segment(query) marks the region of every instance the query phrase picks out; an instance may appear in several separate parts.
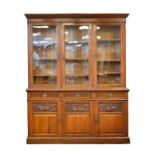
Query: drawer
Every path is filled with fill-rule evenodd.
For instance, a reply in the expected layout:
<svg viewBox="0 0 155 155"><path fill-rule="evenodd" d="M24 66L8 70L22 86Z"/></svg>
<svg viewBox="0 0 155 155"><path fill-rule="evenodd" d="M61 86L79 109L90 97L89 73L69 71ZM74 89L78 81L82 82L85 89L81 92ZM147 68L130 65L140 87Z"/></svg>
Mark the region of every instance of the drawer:
<svg viewBox="0 0 155 155"><path fill-rule="evenodd" d="M44 99L49 98L54 98L59 97L59 92L46 92L42 91L40 92L30 92L30 96L29 94L30 98L34 99L33 98L37 99L35 98L46 98Z"/></svg>
<svg viewBox="0 0 155 155"><path fill-rule="evenodd" d="M126 92L119 92L107 91L109 92L105 91L107 92L96 92L96 98L100 98L111 99L118 99L116 98L121 99L127 99L128 97L128 93Z"/></svg>
<svg viewBox="0 0 155 155"><path fill-rule="evenodd" d="M80 97L85 98L91 98L92 97L92 93L90 92L79 91L73 92L69 91L71 92L64 92L63 95L64 99L66 96L67 98L69 97L73 97L82 98Z"/></svg>

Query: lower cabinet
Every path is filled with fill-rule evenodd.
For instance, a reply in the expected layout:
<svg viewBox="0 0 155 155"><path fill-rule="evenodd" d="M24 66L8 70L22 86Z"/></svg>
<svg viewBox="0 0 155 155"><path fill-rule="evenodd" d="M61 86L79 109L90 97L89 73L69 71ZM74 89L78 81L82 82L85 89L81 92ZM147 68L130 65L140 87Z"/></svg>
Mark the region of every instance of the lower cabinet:
<svg viewBox="0 0 155 155"><path fill-rule="evenodd" d="M104 101L100 100L100 101L77 100L49 101L45 101L29 101L28 105L29 113L29 137L86 137L124 137L128 135L127 126L128 125L127 118L127 101Z"/></svg>

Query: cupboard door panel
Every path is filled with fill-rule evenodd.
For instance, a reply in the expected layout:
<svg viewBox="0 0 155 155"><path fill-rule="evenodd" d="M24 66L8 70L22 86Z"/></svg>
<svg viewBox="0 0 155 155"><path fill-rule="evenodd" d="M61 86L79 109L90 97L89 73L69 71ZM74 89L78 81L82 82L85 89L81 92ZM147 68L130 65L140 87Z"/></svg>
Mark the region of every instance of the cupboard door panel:
<svg viewBox="0 0 155 155"><path fill-rule="evenodd" d="M33 118L34 116L33 120L34 118L34 133L35 135L44 134L48 134L46 135L53 134L57 134L58 130L57 120L57 116L55 115L34 115Z"/></svg>
<svg viewBox="0 0 155 155"><path fill-rule="evenodd" d="M64 128L64 135L68 136L70 135L77 136L84 135L86 136L91 134L92 130L92 121L91 104L89 102L83 101L75 102L77 101L72 102L70 101L66 101L64 105L64 124L63 122Z"/></svg>
<svg viewBox="0 0 155 155"><path fill-rule="evenodd" d="M56 136L60 134L60 128L61 124L59 120L60 116L60 112L61 108L59 103L55 102L45 101L30 101L29 104L29 121L31 125L31 128L29 128L29 132L31 135L32 136Z"/></svg>
<svg viewBox="0 0 155 155"><path fill-rule="evenodd" d="M125 104L127 103L120 101L101 101L99 102L98 102L96 106L97 106L96 111L96 126L97 130L96 131L98 135L105 136L120 136L125 135L126 131L126 123L125 123L127 116L127 114L125 110Z"/></svg>
<svg viewBox="0 0 155 155"><path fill-rule="evenodd" d="M89 134L90 132L90 117L89 115L85 115L84 113L84 115L76 114L77 115L73 114L67 114L65 117L65 125L66 123L65 130L66 134Z"/></svg>
<svg viewBox="0 0 155 155"><path fill-rule="evenodd" d="M107 134L122 133L123 131L123 115L121 114L105 114L105 115L103 114L102 116L102 113L99 117L99 134Z"/></svg>

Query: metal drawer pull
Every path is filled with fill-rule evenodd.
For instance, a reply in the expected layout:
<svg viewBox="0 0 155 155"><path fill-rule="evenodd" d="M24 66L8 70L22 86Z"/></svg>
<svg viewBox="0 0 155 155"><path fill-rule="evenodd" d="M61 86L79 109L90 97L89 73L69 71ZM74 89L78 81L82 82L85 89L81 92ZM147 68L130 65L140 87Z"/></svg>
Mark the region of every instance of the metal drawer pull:
<svg viewBox="0 0 155 155"><path fill-rule="evenodd" d="M112 97L113 95L114 94L110 93L109 92L108 97Z"/></svg>
<svg viewBox="0 0 155 155"><path fill-rule="evenodd" d="M76 93L76 97L80 97L82 95L80 93Z"/></svg>
<svg viewBox="0 0 155 155"><path fill-rule="evenodd" d="M44 94L41 96L46 97L48 96L47 93L42 93Z"/></svg>

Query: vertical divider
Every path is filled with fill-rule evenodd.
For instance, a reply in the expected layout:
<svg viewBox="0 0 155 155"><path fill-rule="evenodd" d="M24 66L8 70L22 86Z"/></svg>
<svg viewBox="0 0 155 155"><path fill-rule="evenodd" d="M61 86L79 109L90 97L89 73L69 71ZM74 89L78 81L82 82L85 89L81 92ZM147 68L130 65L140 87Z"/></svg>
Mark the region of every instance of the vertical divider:
<svg viewBox="0 0 155 155"><path fill-rule="evenodd" d="M61 44L60 35L61 37L60 32L60 24L55 25L58 27L56 27L57 37L57 84L58 88L61 87L61 79L60 81L61 77L61 62L59 58L60 58L60 53L61 55L60 51L61 53Z"/></svg>
<svg viewBox="0 0 155 155"><path fill-rule="evenodd" d="M65 86L65 50L64 52L65 41L64 36L65 38L64 33L64 24L61 24L61 29L60 34L61 38L60 36L61 46L61 57L60 55L61 63L61 87L64 88Z"/></svg>
<svg viewBox="0 0 155 155"><path fill-rule="evenodd" d="M93 75L93 87L97 87L97 50L96 35L96 26L97 25L93 24L93 29L92 27L93 31L92 29L93 33L92 31L93 35L92 33L93 39L93 51L92 54L93 52L92 57L93 62L92 60L93 66L93 70L94 68Z"/></svg>
<svg viewBox="0 0 155 155"><path fill-rule="evenodd" d="M29 23L28 26L28 74L29 88L31 84L32 86L33 84L33 79L34 81L33 77L34 79L33 74L33 51L32 44L33 42L32 37L32 32L33 34L32 30L33 26L32 28L32 24Z"/></svg>
<svg viewBox="0 0 155 155"><path fill-rule="evenodd" d="M125 34L126 36L125 27L125 23L122 23L120 27L120 32L121 36L120 40L121 38L120 44L121 42L121 52L120 50L121 60L120 64L121 66L121 83L125 88L126 86L126 50L125 52L126 48L126 38Z"/></svg>
<svg viewBox="0 0 155 155"><path fill-rule="evenodd" d="M88 59L89 63L88 61L89 65L89 86L92 87L93 87L93 73L92 75L93 71L93 58L92 60L93 56L93 27L91 23L89 26L90 27L89 34L89 39L90 37L89 42L89 55Z"/></svg>
<svg viewBox="0 0 155 155"><path fill-rule="evenodd" d="M62 100L59 100L58 103L58 115L57 113L58 117L58 135L61 136L62 136L62 131L63 133L62 129L63 117L62 112L63 114L62 109Z"/></svg>
<svg viewBox="0 0 155 155"><path fill-rule="evenodd" d="M94 103L94 122L95 126L94 124L95 132L95 136L99 135L98 134L99 121L98 123L97 119L99 119L99 115L98 106L98 101L95 100Z"/></svg>

